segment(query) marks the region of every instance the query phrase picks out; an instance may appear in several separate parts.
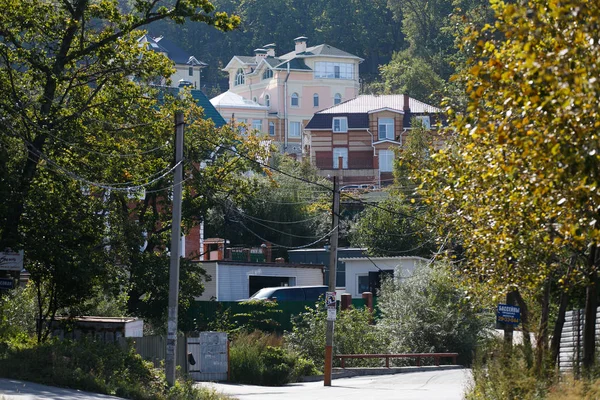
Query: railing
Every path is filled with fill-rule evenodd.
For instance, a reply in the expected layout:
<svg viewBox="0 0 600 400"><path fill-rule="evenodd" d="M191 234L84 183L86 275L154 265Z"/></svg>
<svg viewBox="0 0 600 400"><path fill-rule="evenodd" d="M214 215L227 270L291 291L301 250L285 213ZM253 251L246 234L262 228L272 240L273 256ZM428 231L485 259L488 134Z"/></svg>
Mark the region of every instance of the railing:
<svg viewBox="0 0 600 400"><path fill-rule="evenodd" d="M372 358L385 358L386 369L389 368L389 358L415 358L416 362L416 366L421 366L421 358L433 358L436 366L440 366L440 358L451 358L454 365L455 365L459 353L408 353L404 354L358 354L336 355L335 357L340 359L340 364L341 368L345 368L345 359Z"/></svg>

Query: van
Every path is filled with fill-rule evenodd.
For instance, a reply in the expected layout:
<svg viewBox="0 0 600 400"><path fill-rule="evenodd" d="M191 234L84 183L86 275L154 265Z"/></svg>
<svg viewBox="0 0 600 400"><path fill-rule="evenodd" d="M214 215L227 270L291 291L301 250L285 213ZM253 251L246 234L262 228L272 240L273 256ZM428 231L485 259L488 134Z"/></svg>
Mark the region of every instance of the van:
<svg viewBox="0 0 600 400"><path fill-rule="evenodd" d="M281 302L282 301L317 301L320 297L323 298L329 287L323 285L321 286L298 286L276 287L269 287L261 289L253 295L251 296L249 300L268 300Z"/></svg>

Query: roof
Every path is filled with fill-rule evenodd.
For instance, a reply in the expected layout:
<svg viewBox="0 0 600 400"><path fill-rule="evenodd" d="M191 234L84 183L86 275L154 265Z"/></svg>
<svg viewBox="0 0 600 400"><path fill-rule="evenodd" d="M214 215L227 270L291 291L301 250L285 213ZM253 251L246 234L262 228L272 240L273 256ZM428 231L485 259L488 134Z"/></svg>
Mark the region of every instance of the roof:
<svg viewBox="0 0 600 400"><path fill-rule="evenodd" d="M261 267L272 268L282 267L289 268L299 268L320 269L324 269L325 265L321 264L292 263L268 262L246 262L226 260L219 260L215 262L217 262L219 266L227 267L230 266L236 266Z"/></svg>
<svg viewBox="0 0 600 400"><path fill-rule="evenodd" d="M219 128L227 124L225 120L222 116L207 97L201 90L191 90L191 95L198 105L204 109L204 119L209 119L213 121L215 125L215 127Z"/></svg>
<svg viewBox="0 0 600 400"><path fill-rule="evenodd" d="M282 63L281 63L274 68L279 69L286 69L288 68L287 64L289 64L289 68L292 70L303 70L312 71L312 69L305 64L304 60L296 58L292 58L294 59L287 60Z"/></svg>
<svg viewBox="0 0 600 400"><path fill-rule="evenodd" d="M389 257L341 257L337 260L346 262L349 261L375 261L396 260L417 260L427 262L431 260L418 256L391 256Z"/></svg>
<svg viewBox="0 0 600 400"><path fill-rule="evenodd" d="M72 320L80 322L106 323L126 323L138 321L142 321L141 319L134 317L109 317L89 316L67 317L60 316L56 316L55 319L58 320Z"/></svg>
<svg viewBox="0 0 600 400"><path fill-rule="evenodd" d="M299 56L303 57L312 56L320 56L341 57L358 59L362 61L360 57L339 49L327 44L320 44L320 45L309 47L303 52L297 54L294 50L279 57L282 59L289 59L294 58Z"/></svg>
<svg viewBox="0 0 600 400"><path fill-rule="evenodd" d="M356 113L324 114L316 113L306 126L305 129L310 130L332 130L332 119L336 117L346 117L348 122L348 129L369 129L369 117L367 113Z"/></svg>
<svg viewBox="0 0 600 400"><path fill-rule="evenodd" d="M176 64L198 65L207 66L207 64L198 60L192 55L191 55L172 42L162 37L153 37L147 34L145 34L137 40L139 44L147 43L150 49L154 51L164 53Z"/></svg>
<svg viewBox="0 0 600 400"><path fill-rule="evenodd" d="M396 95L361 95L355 98L321 111L317 114L330 114L353 113L369 113L378 110L387 109L399 112L403 112L404 99L404 95L400 94ZM409 105L411 113L441 113L442 109L432 106L420 101L409 97Z"/></svg>
<svg viewBox="0 0 600 400"><path fill-rule="evenodd" d="M258 103L248 99L246 99L239 95L230 91L227 91L209 100L214 107L219 108L242 108L260 110L266 110L269 108Z"/></svg>

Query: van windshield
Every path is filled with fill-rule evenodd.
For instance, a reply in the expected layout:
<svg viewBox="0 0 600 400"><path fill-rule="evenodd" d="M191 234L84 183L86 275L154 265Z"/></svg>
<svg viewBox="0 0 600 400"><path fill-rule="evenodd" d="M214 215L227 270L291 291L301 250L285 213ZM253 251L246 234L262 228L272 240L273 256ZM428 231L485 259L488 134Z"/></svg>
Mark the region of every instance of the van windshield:
<svg viewBox="0 0 600 400"><path fill-rule="evenodd" d="M278 288L263 288L250 297L250 299L268 299L273 293Z"/></svg>

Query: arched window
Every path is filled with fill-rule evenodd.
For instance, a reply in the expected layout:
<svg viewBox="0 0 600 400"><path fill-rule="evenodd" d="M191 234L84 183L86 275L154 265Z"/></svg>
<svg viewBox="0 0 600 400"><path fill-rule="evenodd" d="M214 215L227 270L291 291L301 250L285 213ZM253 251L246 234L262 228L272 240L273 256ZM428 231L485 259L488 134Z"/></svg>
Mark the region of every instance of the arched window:
<svg viewBox="0 0 600 400"><path fill-rule="evenodd" d="M257 98L255 97L253 97L253 102L257 103Z"/></svg>
<svg viewBox="0 0 600 400"><path fill-rule="evenodd" d="M313 105L314 107L318 107L319 105L319 96L316 92L313 96Z"/></svg>
<svg viewBox="0 0 600 400"><path fill-rule="evenodd" d="M245 83L245 78L243 70L241 68L237 70L235 81L235 85L241 85Z"/></svg>
<svg viewBox="0 0 600 400"><path fill-rule="evenodd" d="M268 107L270 107L270 96L271 95L267 94L265 96L265 105Z"/></svg>
<svg viewBox="0 0 600 400"><path fill-rule="evenodd" d="M334 96L334 105L340 104L342 100L342 98L341 94L337 93Z"/></svg>
<svg viewBox="0 0 600 400"><path fill-rule="evenodd" d="M293 93L291 96L291 106L296 107L300 106L299 105L299 95L297 93Z"/></svg>

